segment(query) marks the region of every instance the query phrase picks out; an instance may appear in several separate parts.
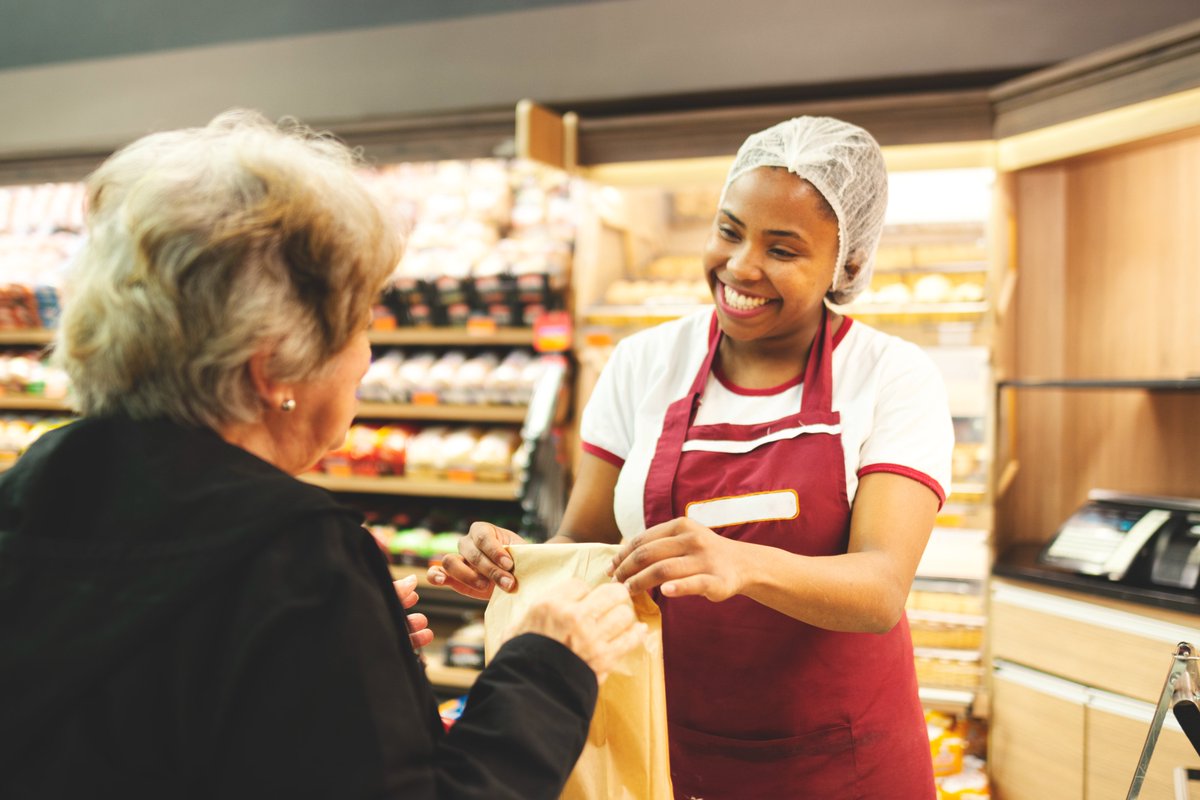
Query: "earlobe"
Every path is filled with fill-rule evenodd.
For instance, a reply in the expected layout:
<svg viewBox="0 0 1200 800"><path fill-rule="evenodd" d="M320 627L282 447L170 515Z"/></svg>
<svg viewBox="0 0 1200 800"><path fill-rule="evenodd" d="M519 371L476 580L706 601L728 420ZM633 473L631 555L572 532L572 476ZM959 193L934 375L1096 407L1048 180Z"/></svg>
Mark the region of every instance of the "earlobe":
<svg viewBox="0 0 1200 800"><path fill-rule="evenodd" d="M247 365L248 372L256 393L265 407L269 409L282 410L286 402L291 399L291 393L287 386L270 378L268 372L268 367L272 353L268 350L262 349L252 355Z"/></svg>

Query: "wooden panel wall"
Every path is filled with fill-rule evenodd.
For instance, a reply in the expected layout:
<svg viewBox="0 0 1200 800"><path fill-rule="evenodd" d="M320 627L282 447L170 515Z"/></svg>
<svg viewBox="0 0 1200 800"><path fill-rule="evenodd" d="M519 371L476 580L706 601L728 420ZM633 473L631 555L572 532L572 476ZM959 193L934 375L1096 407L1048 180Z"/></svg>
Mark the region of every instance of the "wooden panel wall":
<svg viewBox="0 0 1200 800"><path fill-rule="evenodd" d="M1000 321L1001 335L1013 342L1000 373L1023 379L1174 378L1200 375L1200 130L1019 172L1013 185L1018 279L1010 309ZM1005 417L998 449L1004 459L1009 451L1020 467L1007 492L997 498L997 553L1013 542L1046 541L1092 487L1147 494L1200 497L1200 393L1105 390L1007 389L1001 394L1000 413Z"/></svg>

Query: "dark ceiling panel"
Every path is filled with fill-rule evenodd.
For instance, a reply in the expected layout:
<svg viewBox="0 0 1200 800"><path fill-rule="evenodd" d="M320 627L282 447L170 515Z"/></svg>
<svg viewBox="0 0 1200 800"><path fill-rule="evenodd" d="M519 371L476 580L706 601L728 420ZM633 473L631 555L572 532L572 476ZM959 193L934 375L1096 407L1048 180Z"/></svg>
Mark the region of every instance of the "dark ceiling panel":
<svg viewBox="0 0 1200 800"><path fill-rule="evenodd" d="M199 0L165 3L160 0L106 0L102 2L80 2L76 0L4 0L0 8L0 69L117 56L189 47L392 25L412 24L445 19L511 12L554 6L583 5L620 0L337 0Z"/></svg>

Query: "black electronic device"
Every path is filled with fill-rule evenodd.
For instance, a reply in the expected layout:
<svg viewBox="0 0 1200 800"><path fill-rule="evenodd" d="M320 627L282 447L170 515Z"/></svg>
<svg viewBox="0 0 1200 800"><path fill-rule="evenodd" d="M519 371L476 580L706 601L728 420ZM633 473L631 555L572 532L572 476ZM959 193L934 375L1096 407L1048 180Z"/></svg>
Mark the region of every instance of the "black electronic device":
<svg viewBox="0 0 1200 800"><path fill-rule="evenodd" d="M1141 496L1094 489L1088 496L1088 502L1069 517L1039 556L1039 563L1081 574L1101 577L1128 585L1177 591L1196 592L1200 583L1200 500L1183 498Z"/></svg>

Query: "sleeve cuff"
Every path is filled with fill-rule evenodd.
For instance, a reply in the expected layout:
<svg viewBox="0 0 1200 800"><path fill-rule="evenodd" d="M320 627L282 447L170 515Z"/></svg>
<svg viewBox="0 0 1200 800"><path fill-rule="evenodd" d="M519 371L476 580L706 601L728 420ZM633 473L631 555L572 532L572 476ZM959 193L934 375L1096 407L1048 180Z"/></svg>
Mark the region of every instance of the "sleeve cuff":
<svg viewBox="0 0 1200 800"><path fill-rule="evenodd" d="M584 441L581 446L583 452L596 457L620 469L624 464L624 459L604 449Z"/></svg>
<svg viewBox="0 0 1200 800"><path fill-rule="evenodd" d="M946 491L939 482L927 474L913 468L889 463L879 463L865 466L858 471L858 477L873 473L884 472L901 475L918 482L930 489L938 498L940 511L946 500Z"/></svg>
<svg viewBox="0 0 1200 800"><path fill-rule="evenodd" d="M595 672L584 661L565 645L549 637L533 633L525 633L512 638L501 647L494 660L512 657L526 657L528 665L523 669L528 673L538 673L539 680L543 682L557 680L582 691L589 706L594 706L598 688Z"/></svg>

